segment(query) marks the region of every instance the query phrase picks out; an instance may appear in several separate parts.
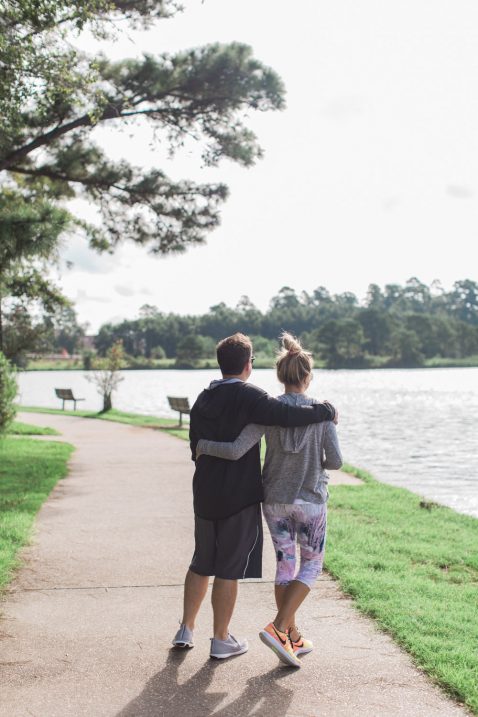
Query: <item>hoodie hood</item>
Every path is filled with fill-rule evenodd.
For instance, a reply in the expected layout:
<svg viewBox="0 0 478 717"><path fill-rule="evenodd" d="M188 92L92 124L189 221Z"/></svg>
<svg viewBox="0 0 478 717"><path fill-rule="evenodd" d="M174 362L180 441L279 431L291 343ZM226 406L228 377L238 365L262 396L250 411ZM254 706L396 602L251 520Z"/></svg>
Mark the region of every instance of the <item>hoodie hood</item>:
<svg viewBox="0 0 478 717"><path fill-rule="evenodd" d="M197 399L195 405L195 410L202 416L207 419L212 420L218 419L224 412L226 404L230 401L231 395L228 391L216 390L223 386L228 384L243 383L240 379L233 378L231 379L223 379L213 380L208 387L204 389Z"/></svg>

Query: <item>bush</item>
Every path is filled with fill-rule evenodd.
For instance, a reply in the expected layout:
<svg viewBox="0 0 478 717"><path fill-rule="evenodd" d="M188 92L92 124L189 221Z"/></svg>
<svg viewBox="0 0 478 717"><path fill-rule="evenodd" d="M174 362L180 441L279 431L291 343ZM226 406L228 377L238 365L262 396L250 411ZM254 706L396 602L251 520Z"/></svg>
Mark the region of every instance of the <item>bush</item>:
<svg viewBox="0 0 478 717"><path fill-rule="evenodd" d="M14 401L17 394L16 372L14 368L6 358L2 352L0 352L0 433L5 433L16 415L16 410L14 405Z"/></svg>
<svg viewBox="0 0 478 717"><path fill-rule="evenodd" d="M265 338L261 336L255 335L250 337L253 345L253 352L257 359L258 358L271 359L275 358L276 353L278 349L278 342L277 340ZM272 360L271 365L272 367Z"/></svg>
<svg viewBox="0 0 478 717"><path fill-rule="evenodd" d="M95 352L91 351L92 350L88 350L83 352L82 356L83 368L85 370L91 370L93 367L93 360L95 356Z"/></svg>
<svg viewBox="0 0 478 717"><path fill-rule="evenodd" d="M150 354L152 359L162 359L166 358L166 353L162 346L158 345L154 346L151 350L151 354Z"/></svg>

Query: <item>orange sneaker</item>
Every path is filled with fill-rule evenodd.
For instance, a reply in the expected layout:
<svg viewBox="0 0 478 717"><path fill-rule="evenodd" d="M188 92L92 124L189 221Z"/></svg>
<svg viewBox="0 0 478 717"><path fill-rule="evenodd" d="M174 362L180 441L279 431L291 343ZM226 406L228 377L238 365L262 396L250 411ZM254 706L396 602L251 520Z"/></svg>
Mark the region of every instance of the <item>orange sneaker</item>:
<svg viewBox="0 0 478 717"><path fill-rule="evenodd" d="M313 649L313 642L302 637L299 632L299 636L298 640L294 641L291 638L292 649L293 647L294 652L297 656L310 653Z"/></svg>
<svg viewBox="0 0 478 717"><path fill-rule="evenodd" d="M258 634L262 642L275 652L279 659L287 665L300 668L302 664L294 652L288 633L277 630L272 621Z"/></svg>

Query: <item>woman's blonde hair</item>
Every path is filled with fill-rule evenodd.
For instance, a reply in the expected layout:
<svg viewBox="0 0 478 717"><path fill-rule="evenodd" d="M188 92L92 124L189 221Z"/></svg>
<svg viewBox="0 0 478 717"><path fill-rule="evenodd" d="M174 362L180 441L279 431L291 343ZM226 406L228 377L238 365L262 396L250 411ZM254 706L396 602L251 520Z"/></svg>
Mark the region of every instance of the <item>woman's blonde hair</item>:
<svg viewBox="0 0 478 717"><path fill-rule="evenodd" d="M298 339L287 332L283 332L279 337L282 346L278 354L276 362L276 369L278 378L281 383L294 386L299 386L311 375L313 366L313 358L311 353L303 349Z"/></svg>

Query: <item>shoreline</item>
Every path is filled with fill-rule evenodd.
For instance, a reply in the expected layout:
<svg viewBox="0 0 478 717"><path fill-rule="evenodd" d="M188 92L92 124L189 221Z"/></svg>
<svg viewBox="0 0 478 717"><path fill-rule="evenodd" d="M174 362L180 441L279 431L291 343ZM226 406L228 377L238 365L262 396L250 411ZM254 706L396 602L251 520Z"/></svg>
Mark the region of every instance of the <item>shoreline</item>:
<svg viewBox="0 0 478 717"><path fill-rule="evenodd" d="M414 366L364 366L356 367L328 368L318 365L314 366L314 369L333 372L340 371L373 371L396 370L414 371L426 369L450 368L478 368L478 362L470 364L462 363L433 363L432 365ZM193 367L188 367L171 365L167 366L144 366L140 367L128 366L121 369L121 371L163 371L167 370L176 371L196 371L217 370L217 364L211 363L203 366ZM88 373L96 369L87 369L76 366L63 366L59 367L35 367L21 368L17 369L19 373L67 371ZM263 365L254 365L254 371L261 370L269 370L274 369L274 365Z"/></svg>

